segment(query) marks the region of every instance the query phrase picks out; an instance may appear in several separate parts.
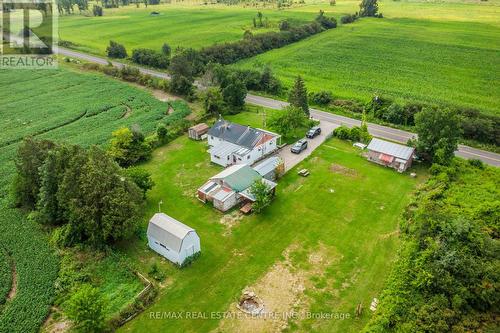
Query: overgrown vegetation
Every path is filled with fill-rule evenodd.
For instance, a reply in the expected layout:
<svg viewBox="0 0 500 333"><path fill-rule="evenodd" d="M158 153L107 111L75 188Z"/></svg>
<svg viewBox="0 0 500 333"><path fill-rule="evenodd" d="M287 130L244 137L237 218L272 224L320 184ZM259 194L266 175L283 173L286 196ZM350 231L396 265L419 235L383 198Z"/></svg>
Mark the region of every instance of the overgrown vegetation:
<svg viewBox="0 0 500 333"><path fill-rule="evenodd" d="M365 332L397 332L401 331L422 332L457 332L482 331L490 325L495 326L500 304L500 294L497 289L500 282L500 260L498 256L500 176L498 169L484 166L480 163L455 160L450 167L432 167L433 176L418 192L411 204L407 207L401 229L403 242L397 263L392 272L374 317Z"/></svg>

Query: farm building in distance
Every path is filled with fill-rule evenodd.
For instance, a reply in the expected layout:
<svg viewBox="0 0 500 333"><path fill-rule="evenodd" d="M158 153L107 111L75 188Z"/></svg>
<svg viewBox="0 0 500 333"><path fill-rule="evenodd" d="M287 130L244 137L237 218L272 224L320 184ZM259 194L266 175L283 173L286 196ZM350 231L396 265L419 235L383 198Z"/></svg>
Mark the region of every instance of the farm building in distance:
<svg viewBox="0 0 500 333"><path fill-rule="evenodd" d="M399 172L403 172L411 166L414 156L415 148L410 147L374 138L373 138L367 147L368 151L368 160L369 160L382 165L394 168Z"/></svg>
<svg viewBox="0 0 500 333"><path fill-rule="evenodd" d="M245 164L237 164L227 168L218 174L210 178L210 180L197 190L197 198L204 203L208 201L213 203L214 207L223 212L227 211L239 203L243 204L256 201L250 191L252 184L256 181L260 180L266 184L270 191L274 192L277 184L261 176L256 170Z"/></svg>
<svg viewBox="0 0 500 333"><path fill-rule="evenodd" d="M149 247L174 263L175 263L181 266L185 259L201 251L200 244L200 239L195 230L186 225L163 213L156 213L149 222L147 233Z"/></svg>
<svg viewBox="0 0 500 333"><path fill-rule="evenodd" d="M208 125L204 123L201 123L196 125L189 128L188 131L189 138L196 140L202 140L207 133L209 129Z"/></svg>
<svg viewBox="0 0 500 333"><path fill-rule="evenodd" d="M244 126L220 119L208 130L208 144L210 147L209 152L211 157L211 161L224 167L235 164L246 164L251 165L266 156L274 152L278 149L278 143L280 136L274 133L260 129L255 129L248 126Z"/></svg>

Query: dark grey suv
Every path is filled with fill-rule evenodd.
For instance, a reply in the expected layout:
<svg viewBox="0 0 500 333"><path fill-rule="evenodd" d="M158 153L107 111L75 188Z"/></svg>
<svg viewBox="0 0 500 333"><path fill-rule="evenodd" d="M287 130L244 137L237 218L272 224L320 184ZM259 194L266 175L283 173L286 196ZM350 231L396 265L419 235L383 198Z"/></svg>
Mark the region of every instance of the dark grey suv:
<svg viewBox="0 0 500 333"><path fill-rule="evenodd" d="M298 141L291 147L291 152L294 153L298 154L300 153L307 148L308 143L306 139L302 139Z"/></svg>
<svg viewBox="0 0 500 333"><path fill-rule="evenodd" d="M314 126L316 127L313 127L306 133L306 137L311 139L321 134L321 128L318 126Z"/></svg>

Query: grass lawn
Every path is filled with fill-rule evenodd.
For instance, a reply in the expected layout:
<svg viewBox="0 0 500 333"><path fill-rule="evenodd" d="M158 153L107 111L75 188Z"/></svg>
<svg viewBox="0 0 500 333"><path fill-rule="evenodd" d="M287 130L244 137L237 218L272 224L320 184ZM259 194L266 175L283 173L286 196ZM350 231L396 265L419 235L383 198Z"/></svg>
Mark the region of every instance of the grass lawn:
<svg viewBox="0 0 500 333"><path fill-rule="evenodd" d="M124 44L130 55L133 48L145 47L159 50L164 43L168 43L174 51L176 47L189 47L198 48L218 43L241 39L245 30L251 30L254 34L278 29L278 24L282 19L287 18L292 22L303 22L313 20L320 8L315 8L315 12L287 11L280 11L272 9L260 9L264 16L269 19L269 28L253 28L253 20L259 9L234 6L202 6L173 4L153 6L146 8L137 8L133 5L116 9L104 9L104 17L88 17L80 15L64 15L59 18L60 39L70 41L76 44L78 49L88 52L104 55L110 39ZM157 11L162 14L158 16L150 16L151 11Z"/></svg>
<svg viewBox="0 0 500 333"><path fill-rule="evenodd" d="M296 168L310 168L311 174L307 179L299 177L294 168L280 180L276 200L260 215L249 215L230 228L220 222L224 215L198 201L194 196L196 189L222 168L210 164L204 143L191 141L185 136L155 151L152 160L144 165L152 174L156 185L148 195L147 210L144 220L142 239L122 245L122 250L146 273L154 262L158 262L168 278L162 283L157 302L120 330L124 331L208 332L220 325L218 319L152 319L149 312L188 311L207 313L214 311L227 311L245 287L256 282L271 269L272 265L284 259L283 253L293 245L298 245L290 257L298 269L306 272L315 270L306 257L321 245L331 254L327 266L308 280L313 286L305 291L309 311L317 312L348 312L352 318L347 320L301 320L289 324L303 331L340 332L357 332L369 319L368 309L360 318L353 318L356 305L361 302L367 310L372 298L378 295L398 248L397 227L400 214L415 186L423 177L414 179L368 162L349 144L333 139L328 141ZM201 237L202 255L190 267L180 270L148 249L144 235L148 219L157 211L159 200L163 200L162 211L195 228Z"/></svg>
<svg viewBox="0 0 500 333"><path fill-rule="evenodd" d="M498 19L498 1L478 2L434 2L381 1L379 7L385 19L363 19L353 24L343 26L312 37L306 40L241 61L237 66L254 69L269 64L288 87L298 74L303 76L310 91L330 90L337 97L367 100L374 94L384 94L400 100L409 99L427 102L477 108L486 113L500 114L500 86L496 83L500 69L500 54L499 50L500 26Z"/></svg>

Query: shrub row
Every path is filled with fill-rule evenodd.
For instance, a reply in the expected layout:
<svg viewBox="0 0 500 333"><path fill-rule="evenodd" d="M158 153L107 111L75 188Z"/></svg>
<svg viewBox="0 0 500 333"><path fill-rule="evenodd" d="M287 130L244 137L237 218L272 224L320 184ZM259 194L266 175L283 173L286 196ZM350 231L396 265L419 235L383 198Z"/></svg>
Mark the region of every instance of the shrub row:
<svg viewBox="0 0 500 333"><path fill-rule="evenodd" d="M461 127L463 132L462 137L465 139L475 140L482 143L500 145L500 117L493 115L486 115L475 109L463 108L455 108L456 112L461 116ZM416 102L408 102L404 104L400 104L388 98L380 96L376 96L366 105L366 111L370 112L374 117L391 123L412 126L415 124L415 115L421 111L424 106L430 106L425 104Z"/></svg>
<svg viewBox="0 0 500 333"><path fill-rule="evenodd" d="M349 14L342 16L340 20L342 24L347 24L355 22L358 18L359 18L358 13L354 13L356 14Z"/></svg>
<svg viewBox="0 0 500 333"><path fill-rule="evenodd" d="M242 59L248 58L304 39L328 29L335 28L336 24L335 18L329 19L323 16L322 19L297 27L293 27L283 31L275 32L271 32L260 34L246 38L236 42L215 45L203 48L200 52L205 63L213 62L223 64L229 64L234 63Z"/></svg>
<svg viewBox="0 0 500 333"><path fill-rule="evenodd" d="M371 136L368 132L366 125L362 125L361 127L356 126L349 128L344 125L339 126L333 131L333 135L338 138L344 140L349 140L355 142L360 142L367 143L371 140Z"/></svg>
<svg viewBox="0 0 500 333"><path fill-rule="evenodd" d="M170 60L166 55L160 52L151 49L141 48L139 49L134 49L132 53L131 60L135 63L149 66L157 68L164 69L168 68Z"/></svg>
<svg viewBox="0 0 500 333"><path fill-rule="evenodd" d="M104 66L92 63L86 63L82 65L84 69L98 71L110 76L122 79L129 82L134 82L144 86L165 91L169 91L169 82L166 80L146 74L141 73L138 69L134 67L126 66L119 68L112 66Z"/></svg>

